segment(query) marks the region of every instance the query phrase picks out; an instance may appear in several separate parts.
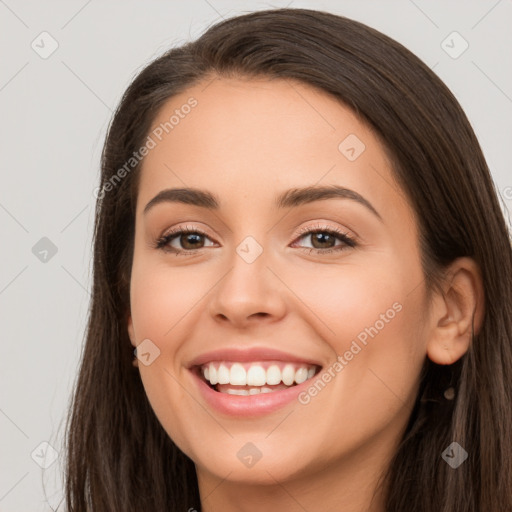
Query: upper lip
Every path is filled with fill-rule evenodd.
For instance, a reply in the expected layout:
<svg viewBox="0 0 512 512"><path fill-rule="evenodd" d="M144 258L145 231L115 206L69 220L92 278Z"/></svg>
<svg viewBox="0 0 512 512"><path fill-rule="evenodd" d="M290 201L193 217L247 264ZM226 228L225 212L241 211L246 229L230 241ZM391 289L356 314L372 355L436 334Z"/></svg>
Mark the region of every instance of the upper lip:
<svg viewBox="0 0 512 512"><path fill-rule="evenodd" d="M281 351L268 347L236 348L227 348L220 349L204 353L193 359L187 366L191 368L195 366L200 366L206 363L214 361L253 362L274 360L279 361L301 363L309 365L323 366L318 361Z"/></svg>

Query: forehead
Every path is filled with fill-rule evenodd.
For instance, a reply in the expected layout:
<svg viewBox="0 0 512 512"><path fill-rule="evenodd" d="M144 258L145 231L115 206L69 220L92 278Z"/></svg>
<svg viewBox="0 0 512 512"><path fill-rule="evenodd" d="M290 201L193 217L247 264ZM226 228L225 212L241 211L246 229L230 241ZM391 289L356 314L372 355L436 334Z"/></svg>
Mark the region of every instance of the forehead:
<svg viewBox="0 0 512 512"><path fill-rule="evenodd" d="M160 110L153 122L150 134L155 144L143 160L139 190L138 211L162 189L174 187L191 187L211 190L228 208L231 201L251 199L266 208L280 190L322 184L337 184L358 190L378 204L401 201L402 194L394 180L383 146L369 127L355 116L351 110L325 92L303 83L289 80L210 78L169 99Z"/></svg>

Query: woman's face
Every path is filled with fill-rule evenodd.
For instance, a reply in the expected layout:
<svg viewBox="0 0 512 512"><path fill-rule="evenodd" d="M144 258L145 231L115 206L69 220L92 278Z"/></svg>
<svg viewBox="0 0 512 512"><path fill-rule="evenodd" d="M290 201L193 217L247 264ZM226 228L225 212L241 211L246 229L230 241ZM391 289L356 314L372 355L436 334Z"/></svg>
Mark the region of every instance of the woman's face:
<svg viewBox="0 0 512 512"><path fill-rule="evenodd" d="M138 367L150 403L167 434L195 462L200 480L211 478L264 483L282 482L334 468L372 467L392 454L410 414L427 345L427 306L415 217L398 186L379 140L353 113L325 93L295 81L217 79L203 82L170 99L154 121L141 172L137 203L135 245L131 281L131 314L128 327L132 343L138 346ZM175 234L185 228L192 233Z"/></svg>

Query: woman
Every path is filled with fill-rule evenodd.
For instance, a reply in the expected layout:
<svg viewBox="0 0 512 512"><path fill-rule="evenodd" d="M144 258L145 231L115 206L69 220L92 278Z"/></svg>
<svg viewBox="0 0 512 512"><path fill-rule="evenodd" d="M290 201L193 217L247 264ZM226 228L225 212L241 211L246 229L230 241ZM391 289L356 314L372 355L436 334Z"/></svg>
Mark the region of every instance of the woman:
<svg viewBox="0 0 512 512"><path fill-rule="evenodd" d="M512 378L512 254L510 238L484 157L467 119L452 94L427 66L397 42L358 22L327 13L302 9L279 9L248 14L217 23L195 42L171 50L147 66L130 85L114 115L104 148L96 218L93 293L87 338L69 422L66 497L69 510L199 510L418 511L467 512L512 510Z"/></svg>

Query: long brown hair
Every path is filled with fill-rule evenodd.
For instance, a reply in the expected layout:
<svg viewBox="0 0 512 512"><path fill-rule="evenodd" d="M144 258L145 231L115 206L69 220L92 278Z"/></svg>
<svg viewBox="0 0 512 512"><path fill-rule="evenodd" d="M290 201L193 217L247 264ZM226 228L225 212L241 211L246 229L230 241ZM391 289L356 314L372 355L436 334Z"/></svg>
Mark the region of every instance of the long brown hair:
<svg viewBox="0 0 512 512"><path fill-rule="evenodd" d="M394 175L418 218L425 282L430 290L436 287L446 266L460 256L472 257L480 267L485 291L485 315L482 327L474 336L468 352L454 365L438 366L426 358L417 400L403 439L382 481L386 488L386 509L390 512L499 512L512 509L512 252L510 236L487 165L469 121L451 92L431 70L402 45L364 24L333 14L305 9L272 9L235 17L212 26L197 40L166 52L143 69L128 87L112 119L102 154L101 186L110 181L143 144L158 111L168 99L200 81L217 76L262 77L300 80L327 92L351 109L379 135L393 164ZM139 163L122 178L99 192L96 210L92 299L85 344L67 426L66 451L66 502L69 512L201 510L194 463L167 436L149 404L137 369L132 366L133 353L127 331L130 274L133 249ZM454 440L468 452L468 459L455 470L444 461L441 454ZM455 389L455 399L447 400L442 394L449 385Z"/></svg>

